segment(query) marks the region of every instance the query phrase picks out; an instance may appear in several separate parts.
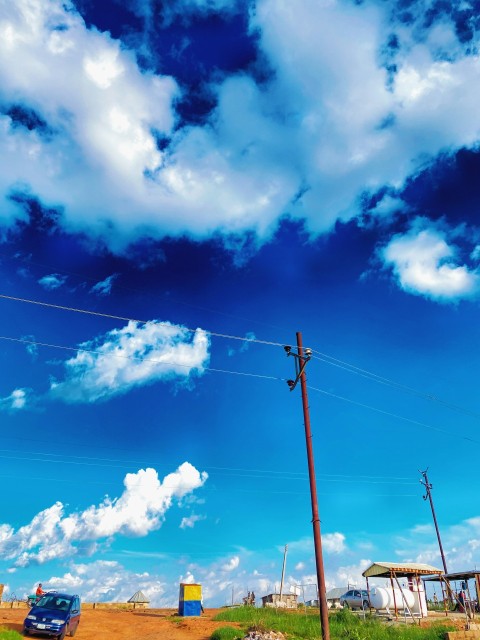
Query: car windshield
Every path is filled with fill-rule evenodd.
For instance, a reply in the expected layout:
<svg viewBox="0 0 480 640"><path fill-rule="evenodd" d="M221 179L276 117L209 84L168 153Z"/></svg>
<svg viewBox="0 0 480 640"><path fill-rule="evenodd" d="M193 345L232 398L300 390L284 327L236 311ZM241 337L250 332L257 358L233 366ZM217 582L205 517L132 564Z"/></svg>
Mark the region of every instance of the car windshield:
<svg viewBox="0 0 480 640"><path fill-rule="evenodd" d="M58 610L67 611L71 603L70 599L60 597L51 595L44 595L38 602L36 606L52 610Z"/></svg>

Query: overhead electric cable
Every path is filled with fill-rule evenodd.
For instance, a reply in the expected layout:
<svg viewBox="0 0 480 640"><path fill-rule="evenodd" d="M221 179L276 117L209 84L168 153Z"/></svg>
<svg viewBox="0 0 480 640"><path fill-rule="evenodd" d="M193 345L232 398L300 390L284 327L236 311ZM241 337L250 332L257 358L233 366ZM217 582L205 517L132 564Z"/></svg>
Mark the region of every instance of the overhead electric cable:
<svg viewBox="0 0 480 640"><path fill-rule="evenodd" d="M131 466L136 465L155 466L156 470L165 465L157 461L135 460L127 460L119 458L104 458L93 456L81 456L69 454L47 452L43 451L29 451L14 449L0 449L0 453L22 453L30 455L40 455L54 457L66 457L77 460L84 460L102 462L117 462L127 464ZM195 466L201 468L205 471L211 470L237 472L269 474L276 476L283 476L287 479L294 475L301 476L299 479L304 479L309 475L305 472L301 472L281 470L257 469L233 467L219 467L201 464L195 461ZM389 482L404 480L410 481L410 477L398 476L376 476L360 474L333 474L320 472L316 476L331 478L344 478L357 480L363 478L370 480L385 480ZM23 441L26 438L18 438ZM43 443L46 441L37 441ZM58 439L56 443L58 446Z"/></svg>
<svg viewBox="0 0 480 640"><path fill-rule="evenodd" d="M50 478L42 476L22 476L22 480L28 481L47 482L56 482L78 484L78 480L75 478L60 477ZM305 496L307 491L274 491L262 488L262 494L270 494L274 495L278 494L299 495ZM82 480L82 484L87 484L103 486L108 485L119 487L119 482L108 480L98 481ZM369 493L368 497L387 497L391 498L402 497L413 497L418 498L418 494L375 494ZM234 487L228 487L228 492L253 493L258 494L258 490L251 490ZM212 487L208 485L201 486L202 491L218 492L217 487ZM1 474L0 479L13 479L18 481L18 475ZM339 493L336 491L334 496L357 496L359 493ZM332 493L323 493L320 495L332 496ZM146 486L140 483L135 486Z"/></svg>
<svg viewBox="0 0 480 640"><path fill-rule="evenodd" d="M308 389L318 392L327 396L347 402L388 416L408 422L412 424L452 436L453 434L447 430L427 424L422 422L383 410L336 394L334 394L325 390L313 387L308 384ZM456 437L461 439L480 444L480 441L466 436L455 434Z"/></svg>
<svg viewBox="0 0 480 640"><path fill-rule="evenodd" d="M321 354L318 356L312 356L313 359L316 359L330 365L364 377L378 383L412 394L430 401L438 403L444 406L475 418L480 419L480 414L450 402L444 400L430 393L424 392L404 384L379 375L328 355L312 349L313 352Z"/></svg>
<svg viewBox="0 0 480 640"><path fill-rule="evenodd" d="M111 319L120 320L130 322L130 321L142 324L146 324L151 321L110 314L61 305L54 304L41 301L11 296L0 294L0 298L54 309L78 313ZM250 338L204 330L207 334L217 337L250 343L254 343L266 345L283 347L285 343L276 342L261 340L254 338ZM163 321L159 321L155 324L172 327L172 323ZM194 334L199 329L192 329L188 327L181 327L185 330Z"/></svg>
<svg viewBox="0 0 480 640"><path fill-rule="evenodd" d="M340 400L392 417L448 435L453 435L449 431L396 414L341 396L332 393L325 390L310 386L308 386L309 389ZM43 343L35 341L5 336L0 336L0 340L10 341L20 343L33 344L46 347L72 351L81 351L94 353L100 355L106 355L101 352L94 350L71 347L49 343ZM202 369L213 372L272 380L285 382L285 378L280 378L275 376L215 368L203 366ZM195 367L174 362L131 356L123 356L119 354L108 354L112 357L134 360L148 361L164 365L175 366L194 369ZM458 436L462 439L476 443L480 443L480 441L474 439L467 436Z"/></svg>
<svg viewBox="0 0 480 640"><path fill-rule="evenodd" d="M109 353L109 357L121 358L131 360L138 360L142 362L150 362L162 365L167 365L191 369L201 369L207 371L243 376L284 381L285 379L274 376L229 370L204 366L204 365L195 366L182 364L177 362L167 361L138 356L131 356L114 353ZM7 336L0 336L0 340L22 343L70 351L91 353L106 356L104 352L92 349L81 347L72 347L50 343L46 343L20 338L15 338Z"/></svg>
<svg viewBox="0 0 480 640"><path fill-rule="evenodd" d="M132 464L116 465L101 463L71 460L58 458L54 460L37 457L43 454L33 454L36 458L29 455L23 455L17 456L0 454L0 459L9 460L17 460L41 463L59 464L105 468L128 469L132 468ZM322 482L335 482L347 484L378 484L400 486L413 485L417 486L417 482L400 482L393 480L383 480L377 481L367 480L363 480L353 477L350 479L323 478ZM250 478L262 480L276 480L274 481L284 480L287 482L294 480L305 482L307 478L296 478L286 477L282 478L274 477L267 477L263 475L251 474L224 474L216 472L208 475L211 479L220 476L223 478ZM143 486L140 482L138 486ZM165 484L161 486L170 486Z"/></svg>
<svg viewBox="0 0 480 640"><path fill-rule="evenodd" d="M352 373L359 375L375 382L389 386L395 389L400 390L439 404L453 410L480 420L480 414L453 403L448 402L430 393L422 391L380 375L329 355L312 348L313 358ZM62 305L53 304L42 301L19 297L0 294L0 299L20 302L60 310L117 320L147 324L148 320L137 319L124 316L111 314ZM214 337L270 346L283 347L288 343L264 340L211 331L206 329L202 329L206 333ZM158 320L158 325L171 327L172 323ZM198 330L178 325L190 333L194 333ZM42 346L51 346L47 344L37 343ZM255 375L253 374L243 374L235 372L239 375ZM215 369L207 369L213 371Z"/></svg>

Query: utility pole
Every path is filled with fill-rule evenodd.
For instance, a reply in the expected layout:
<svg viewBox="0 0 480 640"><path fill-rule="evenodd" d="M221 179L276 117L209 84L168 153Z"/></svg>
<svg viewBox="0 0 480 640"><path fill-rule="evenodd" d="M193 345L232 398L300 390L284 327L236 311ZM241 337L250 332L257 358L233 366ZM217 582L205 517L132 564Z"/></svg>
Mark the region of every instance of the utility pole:
<svg viewBox="0 0 480 640"><path fill-rule="evenodd" d="M286 563L286 559L287 555L288 545L285 545L283 562L282 571L281 581L280 590L280 603L282 600L283 589L285 572Z"/></svg>
<svg viewBox="0 0 480 640"><path fill-rule="evenodd" d="M296 376L295 380L288 380L287 384L292 392L300 380L301 388L308 464L311 500L315 555L321 628L322 640L330 640L330 635L324 571L320 525L315 475L313 450L308 401L305 368L311 357L311 349L303 349L301 332L297 332L297 353L293 353L290 346L284 346L287 356L293 356L295 360L295 366Z"/></svg>
<svg viewBox="0 0 480 640"><path fill-rule="evenodd" d="M432 513L437 536L442 561L445 575L448 573L447 568L445 557L442 544L438 525L435 512L431 493L431 489L434 487L429 483L427 474L428 468L424 471L420 471L420 472L424 479L419 481L426 489L427 494L422 498L426 501L428 499L430 503Z"/></svg>

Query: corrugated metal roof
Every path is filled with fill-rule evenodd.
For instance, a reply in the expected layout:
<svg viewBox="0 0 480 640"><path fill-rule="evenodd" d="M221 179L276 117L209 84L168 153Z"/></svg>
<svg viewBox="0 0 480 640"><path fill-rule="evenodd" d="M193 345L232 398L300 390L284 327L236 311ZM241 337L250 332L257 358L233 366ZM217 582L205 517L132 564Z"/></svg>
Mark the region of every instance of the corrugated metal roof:
<svg viewBox="0 0 480 640"><path fill-rule="evenodd" d="M418 563L405 563L383 562L375 562L361 574L365 577L390 577L392 570L399 577L405 577L411 575L424 575L443 574L443 571L430 565Z"/></svg>
<svg viewBox="0 0 480 640"><path fill-rule="evenodd" d="M450 573L446 574L443 574L442 578L443 577L449 580L466 580L475 578L475 576L480 575L480 570L470 570L470 571ZM439 579L435 577L425 579L428 581L434 581Z"/></svg>
<svg viewBox="0 0 480 640"><path fill-rule="evenodd" d="M130 603L147 603L151 602L149 600L141 591L137 591L128 601Z"/></svg>

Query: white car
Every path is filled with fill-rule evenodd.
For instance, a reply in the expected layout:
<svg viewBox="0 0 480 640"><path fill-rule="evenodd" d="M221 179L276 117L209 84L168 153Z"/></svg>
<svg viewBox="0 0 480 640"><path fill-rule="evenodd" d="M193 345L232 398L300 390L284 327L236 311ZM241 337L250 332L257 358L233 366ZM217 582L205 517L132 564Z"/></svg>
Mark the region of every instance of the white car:
<svg viewBox="0 0 480 640"><path fill-rule="evenodd" d="M354 609L356 608L366 610L370 609L368 592L366 590L352 589L345 593L340 597L340 603L342 607Z"/></svg>

